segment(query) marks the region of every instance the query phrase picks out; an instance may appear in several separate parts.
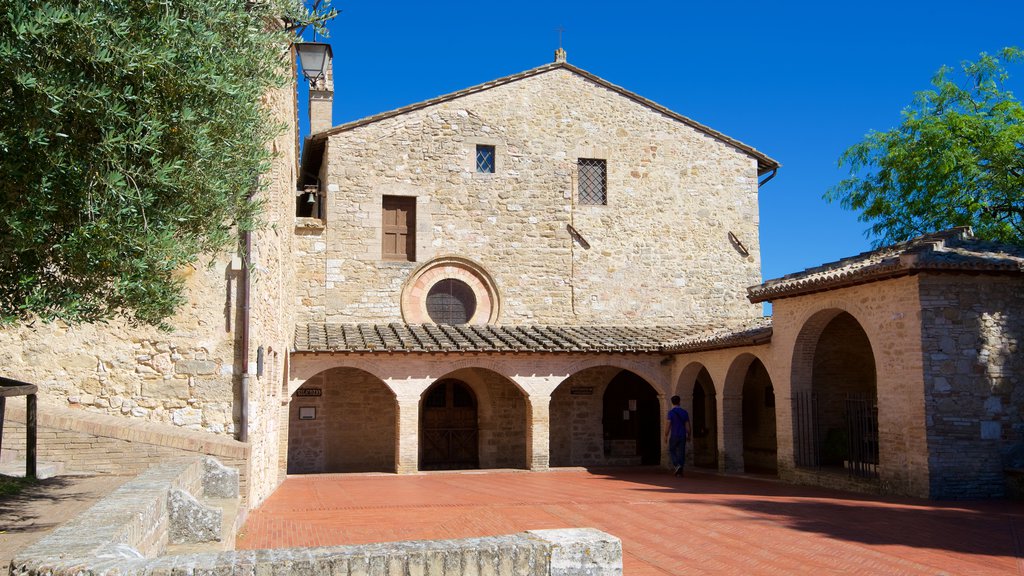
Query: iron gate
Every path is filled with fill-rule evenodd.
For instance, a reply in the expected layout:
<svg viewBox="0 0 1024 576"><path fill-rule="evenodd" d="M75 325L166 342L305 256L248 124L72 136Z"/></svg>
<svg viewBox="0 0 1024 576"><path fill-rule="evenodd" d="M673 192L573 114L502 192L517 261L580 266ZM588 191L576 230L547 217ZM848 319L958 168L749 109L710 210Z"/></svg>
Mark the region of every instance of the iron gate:
<svg viewBox="0 0 1024 576"><path fill-rule="evenodd" d="M879 451L877 417L877 408L871 396L860 394L847 394L844 403L845 433L846 439L845 452L842 456L844 467L851 476L867 478L878 478ZM796 466L818 469L822 466L824 446L821 433L821 418L818 395L810 392L800 392L793 395L794 439L794 453Z"/></svg>
<svg viewBox="0 0 1024 576"><path fill-rule="evenodd" d="M878 476L878 443L877 408L868 396L851 394L846 397L845 410L847 427L848 447L847 467L851 476L873 478Z"/></svg>
<svg viewBox="0 0 1024 576"><path fill-rule="evenodd" d="M810 392L798 392L793 397L793 409L795 425L795 432L794 445L796 465L801 467L820 468L820 435L818 427L818 419L817 396Z"/></svg>

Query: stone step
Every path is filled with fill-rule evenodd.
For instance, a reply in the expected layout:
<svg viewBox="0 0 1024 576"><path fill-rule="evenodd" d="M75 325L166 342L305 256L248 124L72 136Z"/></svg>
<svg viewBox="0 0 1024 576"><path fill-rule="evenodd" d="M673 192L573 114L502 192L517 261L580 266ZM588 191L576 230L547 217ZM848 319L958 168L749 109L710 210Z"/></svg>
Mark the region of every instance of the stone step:
<svg viewBox="0 0 1024 576"><path fill-rule="evenodd" d="M26 462L23 460L10 460L0 463L0 475L15 477L24 477L26 470ZM62 463L37 462L36 478L41 479L45 479L61 475L64 471L64 467Z"/></svg>
<svg viewBox="0 0 1024 576"><path fill-rule="evenodd" d="M204 498L198 499L203 505L215 508L220 508L223 512L221 531L221 539L218 541L182 544L168 544L165 554L170 555L190 554L234 550L236 534L241 530L242 519L239 515L241 508L241 500L237 498Z"/></svg>

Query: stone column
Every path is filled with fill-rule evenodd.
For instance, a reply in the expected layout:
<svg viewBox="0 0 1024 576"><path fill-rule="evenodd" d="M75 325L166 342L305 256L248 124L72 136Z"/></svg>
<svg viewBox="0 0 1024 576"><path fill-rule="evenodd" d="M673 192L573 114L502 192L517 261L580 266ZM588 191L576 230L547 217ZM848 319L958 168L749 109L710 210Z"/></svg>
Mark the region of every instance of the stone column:
<svg viewBox="0 0 1024 576"><path fill-rule="evenodd" d="M541 393L528 396L527 457L527 462L530 470L541 471L548 469L550 460L550 426L549 412L550 404L550 394Z"/></svg>
<svg viewBox="0 0 1024 576"><path fill-rule="evenodd" d="M418 471L419 414L420 404L420 396L398 396L397 405L396 455L395 460L397 474L410 474Z"/></svg>
<svg viewBox="0 0 1024 576"><path fill-rule="evenodd" d="M744 472L743 446L742 401L742 395L730 394L723 394L720 409L718 432L719 434L718 443L719 454L718 465L720 472Z"/></svg>
<svg viewBox="0 0 1024 576"><path fill-rule="evenodd" d="M287 475L289 447L290 419L290 406L291 396L285 396L280 399L279 414L279 425L278 429L279 435L278 439L279 443L278 484L284 481Z"/></svg>

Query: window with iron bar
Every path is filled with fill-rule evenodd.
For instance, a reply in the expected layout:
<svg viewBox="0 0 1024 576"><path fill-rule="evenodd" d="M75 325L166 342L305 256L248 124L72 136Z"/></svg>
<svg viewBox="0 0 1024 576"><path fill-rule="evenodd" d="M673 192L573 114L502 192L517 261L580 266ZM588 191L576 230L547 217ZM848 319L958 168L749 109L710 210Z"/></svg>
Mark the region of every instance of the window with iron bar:
<svg viewBox="0 0 1024 576"><path fill-rule="evenodd" d="M606 159L589 159L579 158L578 163L578 202L582 205L607 205L607 174Z"/></svg>
<svg viewBox="0 0 1024 576"><path fill-rule="evenodd" d="M476 147L476 171L479 173L495 173L495 146L491 145L482 145L478 144Z"/></svg>

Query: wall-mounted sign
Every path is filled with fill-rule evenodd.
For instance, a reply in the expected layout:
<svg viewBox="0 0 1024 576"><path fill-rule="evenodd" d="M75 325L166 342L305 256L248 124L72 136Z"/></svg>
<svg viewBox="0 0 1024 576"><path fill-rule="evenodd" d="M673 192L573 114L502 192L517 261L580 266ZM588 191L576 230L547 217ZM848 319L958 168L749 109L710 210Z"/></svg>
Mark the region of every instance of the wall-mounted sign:
<svg viewBox="0 0 1024 576"><path fill-rule="evenodd" d="M295 394L298 397L318 397L322 396L322 388L299 388Z"/></svg>
<svg viewBox="0 0 1024 576"><path fill-rule="evenodd" d="M594 387L586 386L574 386L570 388L570 395L593 395L594 391Z"/></svg>
<svg viewBox="0 0 1024 576"><path fill-rule="evenodd" d="M316 417L316 407L299 407L299 420L314 420Z"/></svg>

